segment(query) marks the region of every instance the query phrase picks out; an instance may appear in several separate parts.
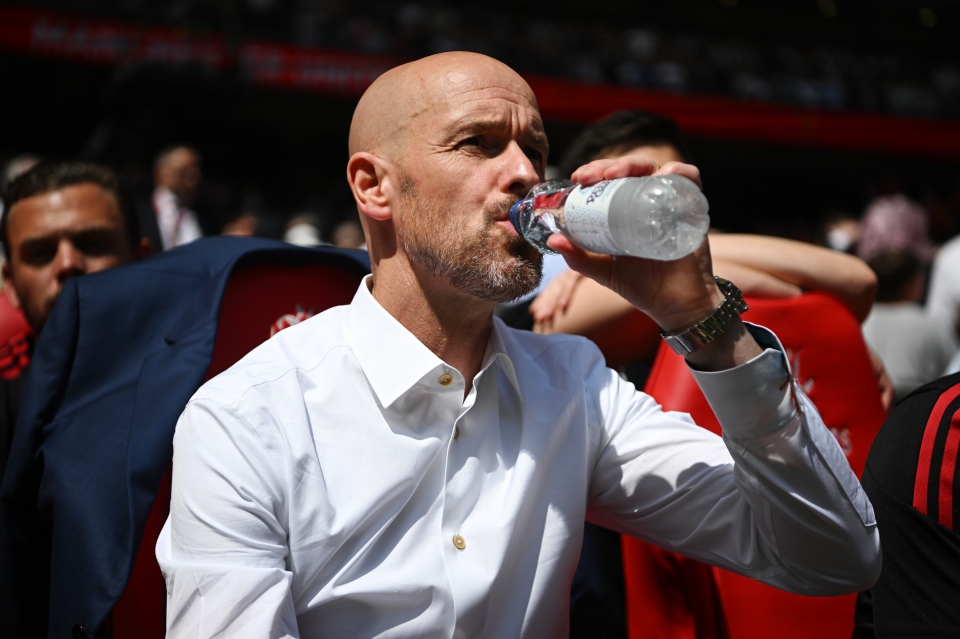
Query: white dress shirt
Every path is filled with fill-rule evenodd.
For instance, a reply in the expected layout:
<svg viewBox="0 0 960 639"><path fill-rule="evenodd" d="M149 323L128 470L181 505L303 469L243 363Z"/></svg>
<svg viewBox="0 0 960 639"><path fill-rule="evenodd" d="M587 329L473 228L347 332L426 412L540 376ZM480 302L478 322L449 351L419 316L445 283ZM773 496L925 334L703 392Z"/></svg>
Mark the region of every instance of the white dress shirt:
<svg viewBox="0 0 960 639"><path fill-rule="evenodd" d="M202 231L195 213L180 204L175 194L165 187L157 187L152 196L153 205L164 250L168 249L194 241L202 237Z"/></svg>
<svg viewBox="0 0 960 639"><path fill-rule="evenodd" d="M868 588L880 572L879 540L872 509L837 443L791 377L776 340L764 329L750 329L773 347L745 365L719 373L694 372L724 427L724 439L694 425L687 415L665 411L606 366L598 349L585 338L514 331L495 320L484 363L465 399L463 376L431 352L376 302L364 281L350 306L334 308L276 335L195 393L181 417L175 433L171 513L157 542L157 555L166 580L168 637L553 637L567 634L570 585L579 558L584 518L795 592L825 596Z"/></svg>

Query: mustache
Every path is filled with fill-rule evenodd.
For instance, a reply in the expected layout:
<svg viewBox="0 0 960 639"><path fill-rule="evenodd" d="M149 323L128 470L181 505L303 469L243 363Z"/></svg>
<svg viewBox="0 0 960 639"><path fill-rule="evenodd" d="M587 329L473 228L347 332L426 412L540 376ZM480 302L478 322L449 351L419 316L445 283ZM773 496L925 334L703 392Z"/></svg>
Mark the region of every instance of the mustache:
<svg viewBox="0 0 960 639"><path fill-rule="evenodd" d="M492 223L499 220L508 219L510 210L521 198L514 196L508 196L507 198L496 203L487 206L485 212L488 222Z"/></svg>

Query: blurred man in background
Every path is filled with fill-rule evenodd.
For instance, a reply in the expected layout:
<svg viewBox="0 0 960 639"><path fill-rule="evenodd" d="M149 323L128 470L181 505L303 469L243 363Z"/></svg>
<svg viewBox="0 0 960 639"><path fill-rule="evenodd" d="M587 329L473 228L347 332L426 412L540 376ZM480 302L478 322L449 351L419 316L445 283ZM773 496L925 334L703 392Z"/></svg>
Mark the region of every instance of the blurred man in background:
<svg viewBox="0 0 960 639"><path fill-rule="evenodd" d="M868 206L861 223L861 238L857 248L858 255L868 263L877 275L879 283L877 303L863 324L863 332L868 343L882 358L894 384L896 401L901 400L913 390L942 375L956 347L950 319L926 314L920 304L923 298L926 269L934 252L929 236L927 212L919 205L901 194L878 197Z"/></svg>
<svg viewBox="0 0 960 639"><path fill-rule="evenodd" d="M109 269L150 253L149 242L141 237L136 215L121 192L118 178L110 169L96 164L80 162L43 163L13 181L5 192L6 213L0 222L0 236L8 259L2 268L5 292L12 306L22 310L35 335L39 335L67 279L74 276ZM18 415L26 369L13 379L0 379L0 478L3 474Z"/></svg>
<svg viewBox="0 0 960 639"><path fill-rule="evenodd" d="M934 259L931 272L929 293L927 299L927 312L941 322L948 323L956 334L960 336L960 235L943 244Z"/></svg>
<svg viewBox="0 0 960 639"><path fill-rule="evenodd" d="M945 371L951 356L958 348L949 322L927 314L920 304L925 284L925 273L922 262L909 252L900 250L883 251L869 260L869 264L877 275L879 284L876 304L862 326L864 335L869 345L881 356L891 377L895 390L895 400L899 401L917 388L941 376Z"/></svg>
<svg viewBox="0 0 960 639"><path fill-rule="evenodd" d="M202 178L201 159L197 151L189 146L178 144L164 149L157 155L154 166L154 189L149 202L140 206L138 212L140 225L155 251L166 250L199 239L203 234L197 215L190 207L194 201Z"/></svg>
<svg viewBox="0 0 960 639"><path fill-rule="evenodd" d="M0 178L0 192L1 194L12 181L35 166L41 161L39 157L31 153L24 153L13 158L4 165ZM2 200L0 200L0 215L2 215L4 210L4 205Z"/></svg>

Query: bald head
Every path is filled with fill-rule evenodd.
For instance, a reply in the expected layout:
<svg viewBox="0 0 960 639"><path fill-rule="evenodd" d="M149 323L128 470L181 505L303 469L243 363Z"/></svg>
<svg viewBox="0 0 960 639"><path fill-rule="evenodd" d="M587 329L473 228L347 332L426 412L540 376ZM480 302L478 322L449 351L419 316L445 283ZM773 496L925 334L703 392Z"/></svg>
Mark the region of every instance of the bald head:
<svg viewBox="0 0 960 639"><path fill-rule="evenodd" d="M521 296L539 276L540 254L517 234L507 217L510 207L544 177L548 146L536 100L528 84L510 68L489 57L463 52L436 55L390 70L375 81L360 100L351 125L347 177L360 212L376 281L392 281L401 290L415 281L426 287L458 291L473 300L502 301Z"/></svg>
<svg viewBox="0 0 960 639"><path fill-rule="evenodd" d="M450 110L451 101L468 101L472 92L494 84L501 86L527 100L536 108L536 99L531 89L519 75L503 63L484 55L466 52L450 52L431 56L393 68L382 75L367 89L358 104L352 120L349 139L349 153L371 152L387 159L397 160L402 157L405 146L412 136L422 135L436 112Z"/></svg>

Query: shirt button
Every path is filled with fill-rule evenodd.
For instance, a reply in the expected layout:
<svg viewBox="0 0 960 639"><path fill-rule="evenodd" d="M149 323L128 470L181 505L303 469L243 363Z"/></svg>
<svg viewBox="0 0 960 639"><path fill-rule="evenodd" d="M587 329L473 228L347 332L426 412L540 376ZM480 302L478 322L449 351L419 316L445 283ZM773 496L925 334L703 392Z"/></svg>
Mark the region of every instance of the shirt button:
<svg viewBox="0 0 960 639"><path fill-rule="evenodd" d="M438 381L442 386L448 386L453 380L452 375L445 373L439 376Z"/></svg>
<svg viewBox="0 0 960 639"><path fill-rule="evenodd" d="M453 538L453 543L455 547L459 550L465 549L466 545L465 539L459 535L455 535Z"/></svg>
<svg viewBox="0 0 960 639"><path fill-rule="evenodd" d="M460 430L458 426L456 427L455 428L454 437L454 441L458 439L460 434Z"/></svg>

